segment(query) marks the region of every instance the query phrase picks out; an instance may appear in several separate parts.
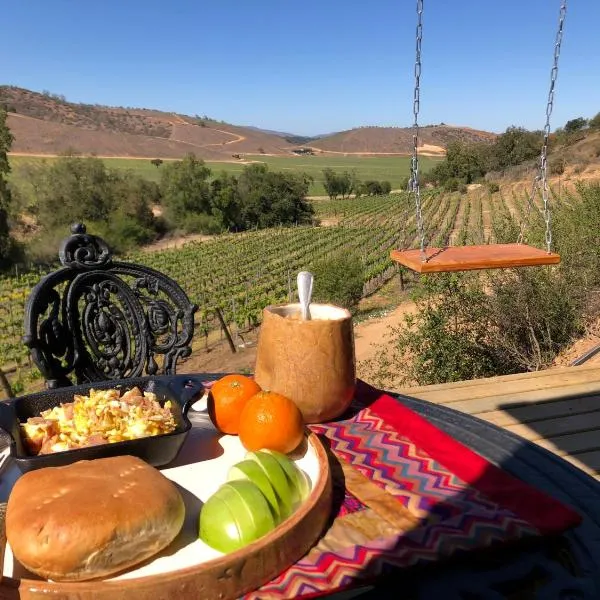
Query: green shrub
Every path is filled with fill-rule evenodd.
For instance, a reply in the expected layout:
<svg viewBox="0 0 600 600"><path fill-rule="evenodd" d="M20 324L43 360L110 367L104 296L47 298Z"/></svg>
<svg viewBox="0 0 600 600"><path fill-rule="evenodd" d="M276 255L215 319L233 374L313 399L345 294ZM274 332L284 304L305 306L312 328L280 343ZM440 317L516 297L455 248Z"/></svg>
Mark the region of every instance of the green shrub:
<svg viewBox="0 0 600 600"><path fill-rule="evenodd" d="M311 267L314 277L314 289L313 294L315 302L336 304L354 312L362 296L364 271L362 260L354 254L338 253L317 262Z"/></svg>
<svg viewBox="0 0 600 600"><path fill-rule="evenodd" d="M182 227L186 232L206 234L208 235L221 233L223 230L219 219L213 216L201 213L191 213L186 215L182 222Z"/></svg>

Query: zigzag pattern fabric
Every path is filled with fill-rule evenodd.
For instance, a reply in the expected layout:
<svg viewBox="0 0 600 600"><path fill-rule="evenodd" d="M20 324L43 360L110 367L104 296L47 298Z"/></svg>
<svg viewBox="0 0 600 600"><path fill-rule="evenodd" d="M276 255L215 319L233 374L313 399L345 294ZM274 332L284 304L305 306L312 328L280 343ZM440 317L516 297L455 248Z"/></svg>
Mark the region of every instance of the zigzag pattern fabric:
<svg viewBox="0 0 600 600"><path fill-rule="evenodd" d="M386 528L386 535L369 537L363 533L360 543L352 543L360 530L369 530L369 523L361 528L360 521L375 517L374 523L381 521L376 505L355 496L347 490L334 523L319 544L297 563L260 589L244 596L244 600L276 600L315 597L338 590L366 583L371 579L391 572L396 569L428 564L490 546L540 535L538 528L506 507L501 506L458 477L390 425L371 408L359 405L360 410L350 418L332 423L310 426L315 433L326 437L336 458L380 489L383 494L393 497L398 503L398 509L413 517L412 526Z"/></svg>

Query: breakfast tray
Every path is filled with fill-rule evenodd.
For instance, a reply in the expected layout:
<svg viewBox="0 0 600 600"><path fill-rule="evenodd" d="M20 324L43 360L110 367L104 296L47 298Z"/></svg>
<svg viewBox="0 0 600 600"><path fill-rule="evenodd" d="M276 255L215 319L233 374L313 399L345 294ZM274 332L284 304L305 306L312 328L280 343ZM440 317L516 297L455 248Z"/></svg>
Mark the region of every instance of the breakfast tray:
<svg viewBox="0 0 600 600"><path fill-rule="evenodd" d="M456 559L468 553L533 541L537 538L558 534L580 522L580 516L569 508L490 463L450 437L392 397L360 383L356 399L347 415L337 421L311 427L329 449L334 491L334 513L326 533L308 554L272 581L254 592L244 596L244 600L277 600L314 597L366 584L382 576Z"/></svg>

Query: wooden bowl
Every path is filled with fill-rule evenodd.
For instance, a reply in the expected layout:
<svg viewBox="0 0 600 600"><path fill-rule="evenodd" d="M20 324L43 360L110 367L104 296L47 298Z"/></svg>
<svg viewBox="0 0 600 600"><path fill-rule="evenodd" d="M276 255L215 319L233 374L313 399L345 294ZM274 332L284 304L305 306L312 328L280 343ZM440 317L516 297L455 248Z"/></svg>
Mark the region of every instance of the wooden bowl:
<svg viewBox="0 0 600 600"><path fill-rule="evenodd" d="M308 498L291 516L266 536L235 552L223 555L215 551L200 553L197 564L189 564L177 569L177 553L201 542L191 538L197 535L198 512L188 515L188 508L195 498L198 506L201 501L181 484L182 477L196 468L201 479L206 481L206 473L201 477L201 467L207 470L206 462L215 462L223 480L212 483L216 487L225 481L227 464L237 462L243 454L237 437L219 435L208 427L193 428L176 462L161 472L178 484L186 503L186 523L182 532L169 548L146 562L110 580L65 583L42 580L22 570L19 574L19 564L14 562L9 547L4 562L4 575L0 583L0 599L45 600L53 598L64 600L155 600L217 598L221 600L234 599L267 583L302 557L315 543L323 531L330 514L332 493L329 463L324 447L314 434L308 432L305 455L297 461L300 467L305 459L317 466L317 475L312 482L312 490ZM17 479L12 466L2 476L4 487Z"/></svg>

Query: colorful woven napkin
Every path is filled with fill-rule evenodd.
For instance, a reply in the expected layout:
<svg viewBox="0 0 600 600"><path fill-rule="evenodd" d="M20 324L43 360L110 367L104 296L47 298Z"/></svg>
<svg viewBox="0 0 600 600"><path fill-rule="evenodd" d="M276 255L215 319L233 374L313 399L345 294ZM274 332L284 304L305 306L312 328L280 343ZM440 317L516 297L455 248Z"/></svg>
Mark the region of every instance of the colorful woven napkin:
<svg viewBox="0 0 600 600"><path fill-rule="evenodd" d="M564 505L492 464L449 436L393 398L360 382L355 401L347 415L335 422L310 426L331 450L331 464L334 488L334 511L331 524L315 547L294 565L258 590L244 596L244 600L278 600L315 597L365 583L395 570L427 565L467 552L541 536L557 534L580 523L580 516Z"/></svg>

